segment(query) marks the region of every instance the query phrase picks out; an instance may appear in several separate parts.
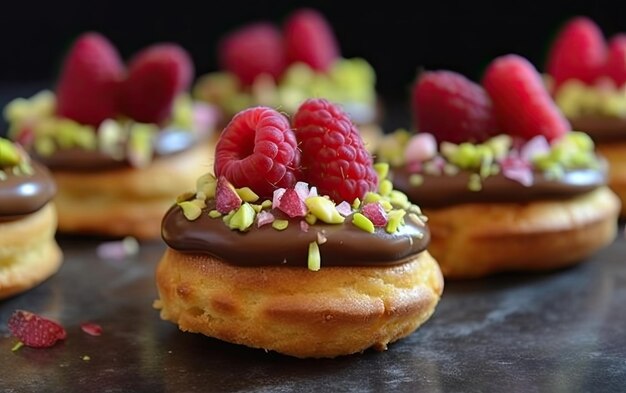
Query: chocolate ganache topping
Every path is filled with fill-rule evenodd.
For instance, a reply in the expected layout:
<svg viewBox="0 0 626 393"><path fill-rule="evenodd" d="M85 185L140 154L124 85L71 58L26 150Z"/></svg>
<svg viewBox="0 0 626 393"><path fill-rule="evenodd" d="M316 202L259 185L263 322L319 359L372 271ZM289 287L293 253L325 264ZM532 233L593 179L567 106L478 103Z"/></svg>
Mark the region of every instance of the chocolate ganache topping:
<svg viewBox="0 0 626 393"><path fill-rule="evenodd" d="M567 171L559 179L549 179L541 172L533 172L533 184L529 186L524 185L501 174L489 176L482 181L482 188L476 191L470 190L468 184L470 180L471 172L463 171L451 176L445 175L422 175L422 184L415 186L411 185L410 180L412 173L405 168L396 168L393 172L393 180L396 188L406 193L412 201L425 208L439 208L464 203L524 203L535 200L546 199L560 199L572 197L591 191L596 188L606 184L606 172L600 169L583 169Z"/></svg>
<svg viewBox="0 0 626 393"><path fill-rule="evenodd" d="M46 168L32 161L31 165L33 170L33 174L16 174L10 169L3 168L4 175L0 180L0 222L13 221L21 218L25 215L33 213L41 208L52 199L56 192L56 187L51 176Z"/></svg>
<svg viewBox="0 0 626 393"><path fill-rule="evenodd" d="M303 231L299 224L300 219L289 219L289 226L280 232L269 225L259 227L253 226L246 232L235 231L228 228L220 218L215 219L208 216L209 208L203 210L199 218L193 221L186 220L180 207L174 205L166 214L162 223L162 236L169 247L181 252L198 253L210 255L220 259L227 263L240 266L276 266L307 267L307 251L309 243L316 241L319 232L326 240L319 248L323 266L378 266L400 264L408 258L425 250L431 236L426 226L416 224L409 220L394 233L388 233L382 228L377 228L373 234L364 231L351 224L351 216L346 217L344 224L329 224L317 223L309 227L308 231Z"/></svg>

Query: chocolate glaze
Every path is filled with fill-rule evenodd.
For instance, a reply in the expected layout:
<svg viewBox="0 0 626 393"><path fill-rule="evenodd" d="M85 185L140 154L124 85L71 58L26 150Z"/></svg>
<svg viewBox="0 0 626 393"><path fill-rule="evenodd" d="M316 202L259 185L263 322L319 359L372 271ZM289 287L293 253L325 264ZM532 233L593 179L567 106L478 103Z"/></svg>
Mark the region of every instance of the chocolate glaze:
<svg viewBox="0 0 626 393"><path fill-rule="evenodd" d="M463 171L453 176L442 175L438 176L421 174L424 180L420 186L411 186L409 182L410 172L403 168L395 168L392 175L395 188L406 193L411 201L424 208L437 208L466 203L524 203L535 200L546 199L560 199L572 197L588 192L607 183L605 170L591 169L584 169L568 171L560 180L548 180L539 172L534 173L534 181L532 186L525 186L500 174L487 177L482 183L482 189L478 191L472 191L468 189L468 185L470 172Z"/></svg>
<svg viewBox="0 0 626 393"><path fill-rule="evenodd" d="M606 116L600 116L587 115L569 119L573 129L582 131L586 133L597 143L607 143L617 141L626 141L626 118Z"/></svg>
<svg viewBox="0 0 626 393"><path fill-rule="evenodd" d="M58 148L51 156L41 156L33 152L31 153L33 157L53 170L91 171L106 170L128 167L132 166L127 156L117 159L97 150L89 150L78 148L72 148L64 149ZM172 129L168 129L158 133L153 142L154 152L154 157L166 156L182 152L194 146L200 139L197 135L189 131Z"/></svg>
<svg viewBox="0 0 626 393"><path fill-rule="evenodd" d="M253 225L247 233L229 229L220 218L214 219L208 216L209 206L196 221L187 221L179 206L173 206L166 214L162 223L162 236L169 247L182 252L206 254L238 266L272 266L307 267L308 244L317 240L317 232L323 232L327 241L319 246L322 266L378 266L400 264L409 257L425 250L430 238L427 227L417 225L407 218L404 226L394 234L390 234L381 228L376 228L374 235L364 231L351 224L351 217L347 217L345 223L336 225L315 223L305 232L300 229L300 219L289 219L289 225L284 231L278 231L268 224L260 228Z"/></svg>
<svg viewBox="0 0 626 393"><path fill-rule="evenodd" d="M40 209L53 198L56 192L56 186L50 174L46 168L34 162L31 163L34 171L33 175L16 175L9 169L4 168L7 178L0 181L0 222L17 220Z"/></svg>

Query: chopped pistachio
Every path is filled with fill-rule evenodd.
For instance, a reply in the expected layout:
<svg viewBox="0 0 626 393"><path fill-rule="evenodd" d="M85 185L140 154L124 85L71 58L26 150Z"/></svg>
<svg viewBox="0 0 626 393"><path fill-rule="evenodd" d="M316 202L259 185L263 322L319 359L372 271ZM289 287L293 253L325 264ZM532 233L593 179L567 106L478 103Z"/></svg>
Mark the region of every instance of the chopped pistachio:
<svg viewBox="0 0 626 393"><path fill-rule="evenodd" d="M241 188L237 188L236 191L240 198L245 202L256 202L259 198L259 196L253 191L248 187L245 187Z"/></svg>
<svg viewBox="0 0 626 393"><path fill-rule="evenodd" d="M214 209L214 210L209 211L208 215L212 218L218 218L222 216L222 213Z"/></svg>
<svg viewBox="0 0 626 393"><path fill-rule="evenodd" d="M36 152L40 155L44 157L52 155L56 149L56 145L51 137L40 137L35 140L34 145Z"/></svg>
<svg viewBox="0 0 626 393"><path fill-rule="evenodd" d="M262 209L262 205L258 204L250 204L251 206L255 211L257 213L261 212L263 208Z"/></svg>
<svg viewBox="0 0 626 393"><path fill-rule="evenodd" d="M452 164L448 163L446 163L443 168L444 175L445 174L449 176L453 176L459 173L459 168L456 166Z"/></svg>
<svg viewBox="0 0 626 393"><path fill-rule="evenodd" d="M194 199L193 201L187 201L179 202L178 204L181 208L186 219L190 221L196 220L201 214L202 209L197 202L196 204Z"/></svg>
<svg viewBox="0 0 626 393"><path fill-rule="evenodd" d="M392 210L393 209L393 205L387 200L381 200L378 202L385 212L388 212Z"/></svg>
<svg viewBox="0 0 626 393"><path fill-rule="evenodd" d="M268 209L272 207L272 201L270 200L264 200L261 204L262 209Z"/></svg>
<svg viewBox="0 0 626 393"><path fill-rule="evenodd" d="M193 198L195 194L194 193L190 191L187 191L183 193L178 195L176 198L176 202L179 203L186 201L187 201Z"/></svg>
<svg viewBox="0 0 626 393"><path fill-rule="evenodd" d="M366 217L363 214L359 213L355 213L352 218L352 223L357 227L365 231L370 233L374 233L375 229L373 223Z"/></svg>
<svg viewBox="0 0 626 393"><path fill-rule="evenodd" d="M308 269L312 271L318 271L321 266L321 258L318 244L314 241L309 243L308 252Z"/></svg>
<svg viewBox="0 0 626 393"><path fill-rule="evenodd" d="M322 221L329 224L339 224L344 222L345 218L338 212L334 203L330 200L326 198L318 196L312 196L314 197L309 197L304 201L307 207L312 214Z"/></svg>
<svg viewBox="0 0 626 393"><path fill-rule="evenodd" d="M198 193L202 192L207 198L211 198L215 197L216 187L217 181L214 175L210 173L206 173L198 178L196 182L196 192Z"/></svg>
<svg viewBox="0 0 626 393"><path fill-rule="evenodd" d="M20 348L24 346L24 343L22 341L18 341L12 348L11 351L14 352L18 351Z"/></svg>
<svg viewBox="0 0 626 393"><path fill-rule="evenodd" d="M482 188L482 183L480 175L475 173L473 173L469 175L468 188L470 191L474 191L476 192L481 190Z"/></svg>
<svg viewBox="0 0 626 393"><path fill-rule="evenodd" d="M393 189L393 185L391 181L387 179L385 179L380 182L379 187L379 193L383 196L388 196L391 192Z"/></svg>
<svg viewBox="0 0 626 393"><path fill-rule="evenodd" d="M405 210L393 210L388 213L388 222L386 226L386 232L391 233L395 233L398 229L403 223L403 219L406 212Z"/></svg>
<svg viewBox="0 0 626 393"><path fill-rule="evenodd" d="M228 225L230 229L236 229L240 231L245 231L253 224L256 213L249 203L244 202L235 212L229 221Z"/></svg>
<svg viewBox="0 0 626 393"><path fill-rule="evenodd" d="M382 197L380 194L371 192L368 191L365 195L363 199L363 203L365 204L370 203L374 203L379 201L383 198Z"/></svg>
<svg viewBox="0 0 626 393"><path fill-rule="evenodd" d="M422 175L418 174L411 174L409 177L409 184L414 187L417 187L423 184L424 179Z"/></svg>
<svg viewBox="0 0 626 393"><path fill-rule="evenodd" d="M389 198L390 202L395 206L401 207L401 208L405 209L409 208L411 204L408 199L407 195L402 192L397 190L393 190L390 195Z"/></svg>
<svg viewBox="0 0 626 393"><path fill-rule="evenodd" d="M17 148L8 139L0 138L0 166L11 166L16 165L20 163L21 157Z"/></svg>
<svg viewBox="0 0 626 393"><path fill-rule="evenodd" d="M387 163L380 162L373 165L374 169L378 175L379 181L381 181L387 178L389 171L389 164Z"/></svg>
<svg viewBox="0 0 626 393"><path fill-rule="evenodd" d="M353 202L352 203L352 208L355 210L359 209L361 202L359 198L355 198Z"/></svg>
<svg viewBox="0 0 626 393"><path fill-rule="evenodd" d="M287 228L289 223L288 220L279 219L272 221L272 227L277 230L281 231Z"/></svg>
<svg viewBox="0 0 626 393"><path fill-rule="evenodd" d="M153 124L136 123L131 126L130 130L128 148L128 157L134 166L141 167L146 165L151 161L153 153L153 136L157 129Z"/></svg>
<svg viewBox="0 0 626 393"><path fill-rule="evenodd" d="M222 217L223 222L228 226L232 217L235 213L236 210L232 210L227 214Z"/></svg>
<svg viewBox="0 0 626 393"><path fill-rule="evenodd" d="M417 214L413 213L409 213L408 216L408 218L416 224L420 226L424 226L425 224Z"/></svg>
<svg viewBox="0 0 626 393"><path fill-rule="evenodd" d="M314 215L310 213L307 213L305 217L305 221L310 225L314 225L317 221L317 217Z"/></svg>

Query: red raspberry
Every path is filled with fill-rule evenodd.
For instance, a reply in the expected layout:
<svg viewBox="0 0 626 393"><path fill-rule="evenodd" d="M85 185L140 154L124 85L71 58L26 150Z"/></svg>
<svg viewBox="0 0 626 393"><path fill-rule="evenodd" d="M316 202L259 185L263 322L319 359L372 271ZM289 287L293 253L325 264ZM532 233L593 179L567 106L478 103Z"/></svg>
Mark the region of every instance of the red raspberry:
<svg viewBox="0 0 626 393"><path fill-rule="evenodd" d="M497 118L502 129L513 135L515 135L528 139L538 135L543 135L549 140L557 138L569 131L571 127L568 122L552 100L545 87L540 75L531 63L524 58L517 55L506 55L495 59L488 67L483 78L483 85L491 97Z"/></svg>
<svg viewBox="0 0 626 393"><path fill-rule="evenodd" d="M422 73L413 87L412 96L413 114L417 129L433 134L438 142L447 141L454 143L468 142L481 142L498 133L498 128L491 100L484 89L479 85L469 80L462 75L451 71L433 71Z"/></svg>
<svg viewBox="0 0 626 393"><path fill-rule="evenodd" d="M258 23L249 25L229 34L220 41L218 53L219 61L222 68L235 74L244 85L251 85L259 74L268 74L278 80L286 66L286 62L283 41L280 31L274 26L268 23Z"/></svg>
<svg viewBox="0 0 626 393"><path fill-rule="evenodd" d="M554 79L556 87L569 79L578 79L591 85L601 73L606 60L606 44L600 28L591 20L585 17L578 17L571 20L561 29L548 54L546 70Z"/></svg>
<svg viewBox="0 0 626 393"><path fill-rule="evenodd" d="M300 9L291 15L285 23L284 29L287 59L290 63L297 62L302 62L317 70L324 72L328 70L333 63L339 56L339 49L338 44L331 27L322 14L312 9Z"/></svg>
<svg viewBox="0 0 626 393"><path fill-rule="evenodd" d="M121 106L125 114L135 120L140 122L160 124L170 116L174 100L178 94L187 89L191 82L194 71L192 62L187 52L178 45L164 43L151 46L138 53L130 63L128 78L123 84L121 95Z"/></svg>
<svg viewBox="0 0 626 393"><path fill-rule="evenodd" d="M118 112L117 98L120 84L124 77L125 71L124 66L115 47L102 35L95 33L87 33L80 36L75 42L65 60L62 69L56 88L57 98L57 113L61 116L74 120L80 123L97 126L104 120L108 118L115 118Z"/></svg>
<svg viewBox="0 0 626 393"><path fill-rule="evenodd" d="M626 34L622 33L616 35L610 40L609 45L607 61L605 67L604 74L612 79L619 88L626 82Z"/></svg>
<svg viewBox="0 0 626 393"><path fill-rule="evenodd" d="M274 189L279 188L289 188L294 186L296 182L300 158L300 153L297 147L295 136L286 118L275 110L267 107L253 107L237 113L225 128L216 147L215 168L216 177L224 176L236 187L250 187L254 192L263 197L271 197Z"/></svg>
<svg viewBox="0 0 626 393"><path fill-rule="evenodd" d="M66 337L66 331L62 326L55 322L27 311L18 310L13 313L8 322L8 327L12 334L21 341L24 345L36 348L51 347L59 340L64 340Z"/></svg>
<svg viewBox="0 0 626 393"><path fill-rule="evenodd" d="M337 105L331 103L324 99L309 99L300 106L293 119L294 128L302 154L302 164L303 178L312 186L316 186L322 195L328 195L337 203L344 201L351 203L355 198L362 198L367 191L374 191L377 186L377 176L372 165L372 158L365 148L359 132L346 113Z"/></svg>

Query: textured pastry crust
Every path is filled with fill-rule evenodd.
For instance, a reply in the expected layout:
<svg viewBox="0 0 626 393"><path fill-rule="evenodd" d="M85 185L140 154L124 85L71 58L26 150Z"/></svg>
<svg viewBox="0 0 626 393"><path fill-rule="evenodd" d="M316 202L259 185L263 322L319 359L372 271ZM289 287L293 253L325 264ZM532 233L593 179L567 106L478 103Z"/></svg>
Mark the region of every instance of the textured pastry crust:
<svg viewBox="0 0 626 393"><path fill-rule="evenodd" d="M122 168L113 170L94 172L80 172L54 171L53 175L58 187L58 193L54 200L58 211L60 232L82 233L115 236L132 236L142 239L158 238L160 234L160 225L163 215L181 192L194 190L196 179L201 175L213 169L213 156L208 143L203 143L198 146L184 152L157 159L145 168Z"/></svg>
<svg viewBox="0 0 626 393"><path fill-rule="evenodd" d="M429 318L438 302L443 289L443 281L438 265L428 252L423 252L405 263L391 267L323 267L315 273L305 268L275 267L237 267L205 255L187 254L167 249L157 269L157 281L160 297L155 303L155 307L161 310L161 317L178 324L181 330L200 333L226 341L275 351L297 357L334 357L363 351L370 347L383 351L388 344L408 335Z"/></svg>
<svg viewBox="0 0 626 393"><path fill-rule="evenodd" d="M62 254L54 238L56 227L56 215L53 203L49 203L38 211L18 220L5 222L0 222L0 299L22 292L35 286L54 274L61 265Z"/></svg>
<svg viewBox="0 0 626 393"><path fill-rule="evenodd" d="M569 200L541 201L524 204L465 204L439 209L425 209L431 234L429 250L438 261L446 278L473 278L504 271L535 271L555 269L576 263L613 241L617 230L617 216L620 209L620 201L606 186Z"/></svg>
<svg viewBox="0 0 626 393"><path fill-rule="evenodd" d="M608 143L596 144L596 148L599 153L606 158L609 163L609 179L608 183L610 187L619 197L622 203L620 216L626 219L626 143L615 142L613 143Z"/></svg>

